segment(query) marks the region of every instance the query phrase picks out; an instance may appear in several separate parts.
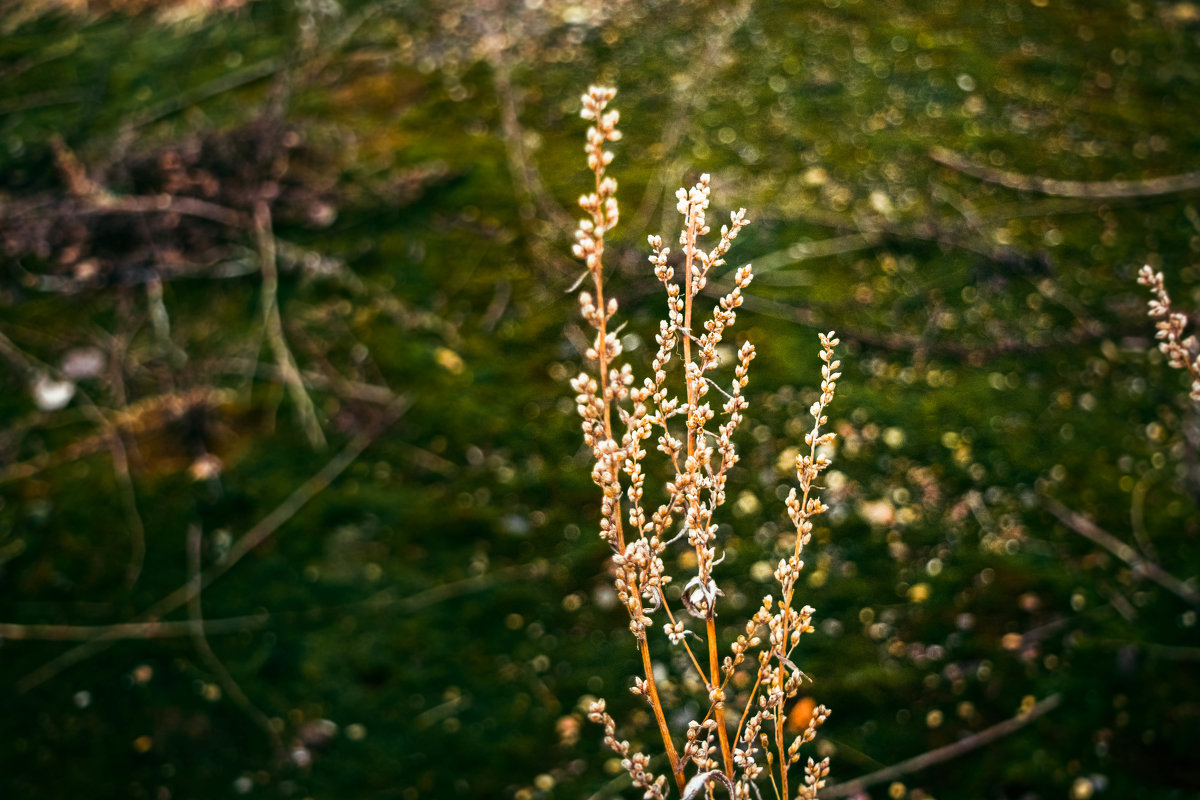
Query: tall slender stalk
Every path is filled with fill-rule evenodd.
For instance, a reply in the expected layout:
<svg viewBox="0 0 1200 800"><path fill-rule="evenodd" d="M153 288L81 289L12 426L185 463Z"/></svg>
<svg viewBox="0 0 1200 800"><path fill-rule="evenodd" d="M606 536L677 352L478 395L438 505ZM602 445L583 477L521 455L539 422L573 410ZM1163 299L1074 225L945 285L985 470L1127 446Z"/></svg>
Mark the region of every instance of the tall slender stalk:
<svg viewBox="0 0 1200 800"><path fill-rule="evenodd" d="M724 256L747 220L743 209L733 213L710 251L698 243L711 232L706 220L710 193L709 176L676 195L683 222L680 238L683 274L677 281L669 250L658 236L650 236L654 273L667 292L667 315L659 325L652 375L638 385L629 364L615 365L623 350L610 324L619 304L605 292L603 265L606 233L618 222L617 183L605 173L614 156L603 147L619 139L616 111L605 111L615 91L594 86L583 97L583 117L594 122L587 135L586 158L594 176L594 191L578 200L588 217L580 222L573 253L585 262L592 286L578 295L582 316L596 332L586 355L595 368L572 379L584 437L594 456L592 478L602 490L600 534L612 550L614 589L627 612L642 662L642 672L630 690L648 703L661 736L669 770L681 797L691 800L721 784L733 798L746 799L764 770L782 800L790 798L788 768L830 712L818 705L804 731L788 742L785 728L786 704L798 694L804 675L791 660L800 636L812 632L812 607L792 608L802 549L811 540L812 518L826 509L812 493L814 478L830 464L823 451L832 446L834 434L820 432L840 373L831 352L838 342L832 333L821 335L822 393L810 410L815 423L805 439L808 450L795 464L802 494L792 490L786 505L797 531L790 556L778 563L779 601L768 595L736 640L723 646L716 621L719 590L714 572L723 559L714 518L724 501L728 470L739 461L733 437L749 404L743 396L755 350L748 342L739 347L728 392L710 374L722 364L718 348L754 275L748 265L735 270L733 290L720 299L697 333L698 301L712 271L725 265ZM682 750L677 750L654 672L648 638L655 613L666 616L662 629L672 645L681 646L707 691L710 706L702 719L689 721ZM605 727L605 739L645 798L665 798L667 777L649 772L650 757L617 738L616 725L603 700L594 702L588 717ZM643 505L645 441L653 438L674 477L665 483L666 500L650 513ZM664 589L672 580L662 560L670 545L682 538L695 557L696 571L677 595ZM745 704L731 738L726 712L732 678L756 650L758 668L752 691L735 699ZM828 762L808 760L797 798L814 798L828 771ZM668 367L680 354L683 400L668 389ZM703 638L706 658L702 665L686 637ZM717 411L705 398L713 387L726 399ZM704 635L687 628L688 617L703 621ZM755 761L760 746L766 754L767 770ZM671 610L676 601L684 614ZM682 415L684 430L676 436Z"/></svg>

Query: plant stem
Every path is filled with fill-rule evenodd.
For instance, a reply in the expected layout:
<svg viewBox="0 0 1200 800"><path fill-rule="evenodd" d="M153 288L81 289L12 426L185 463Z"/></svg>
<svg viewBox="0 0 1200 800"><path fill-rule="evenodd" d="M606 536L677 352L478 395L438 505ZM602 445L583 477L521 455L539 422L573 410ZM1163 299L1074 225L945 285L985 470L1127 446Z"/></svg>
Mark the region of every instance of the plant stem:
<svg viewBox="0 0 1200 800"><path fill-rule="evenodd" d="M724 700L716 700L714 707L714 718L716 722L725 772L732 779L734 775L734 768L726 725ZM715 610L710 607L706 620L709 649L709 662L711 677L711 686L716 690L720 685L720 680L715 623Z"/></svg>
<svg viewBox="0 0 1200 800"><path fill-rule="evenodd" d="M644 636L638 639L638 645L646 678L647 691L653 711L664 745L676 783L681 795L685 786L684 768L674 747L669 730L658 694L649 652L648 642Z"/></svg>
<svg viewBox="0 0 1200 800"><path fill-rule="evenodd" d="M601 203L592 214L595 233L594 267L592 273L598 312L597 364L599 375L599 384L604 416L604 434L610 440L614 439L610 399L608 390L607 307L603 290L602 262L605 234L609 224ZM681 794L686 784L683 765L674 746L656 686L647 640L644 633L636 639L642 660L648 696L676 784ZM622 554L625 550L621 510L621 499L619 495L613 499L612 530L616 549ZM602 163L594 170L597 196L602 196L601 185L604 175L604 168ZM637 585L630 588L636 598L641 593ZM642 615L640 601L637 605L637 614ZM614 465L614 473L620 468Z"/></svg>
<svg viewBox="0 0 1200 800"><path fill-rule="evenodd" d="M684 287L685 297L684 327L683 336L685 378L688 400L688 413L690 418L695 404L698 398L696 388L688 375L687 369L691 364L691 317L693 301L692 278L696 232L695 214L689 209L685 249ZM687 436L688 456L694 455L696 436L696 432L689 423Z"/></svg>

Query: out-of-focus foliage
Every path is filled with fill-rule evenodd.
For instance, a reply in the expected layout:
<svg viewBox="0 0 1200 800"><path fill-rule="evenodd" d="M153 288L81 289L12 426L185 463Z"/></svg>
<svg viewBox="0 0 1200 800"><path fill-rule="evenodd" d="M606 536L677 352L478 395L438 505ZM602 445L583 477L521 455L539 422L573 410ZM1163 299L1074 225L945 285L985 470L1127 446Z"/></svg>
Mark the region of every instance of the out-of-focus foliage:
<svg viewBox="0 0 1200 800"><path fill-rule="evenodd" d="M578 96L591 81L616 85L625 139L616 146L622 208L609 284L624 302L628 357L642 360L663 304L645 262L645 234L671 235L673 189L709 171L719 199L753 218L736 251L758 274L738 326L759 350L721 568L745 581L730 603L751 613L776 557L790 464L817 381L815 329L839 331L845 375L831 421L842 437L824 496L834 507L810 552L805 601L817 607L819 631L801 657L815 697L834 709L820 745L841 782L965 738L1054 696L1058 707L987 746L869 789L874 798L1190 797L1200 789L1189 746L1200 721L1195 597L1200 566L1200 428L1182 376L1155 353L1137 268L1154 264L1181 308L1200 309L1200 193L1153 182L1200 168L1200 10L1195 3L859 2L787 3L255 3L201 15L10 11L0 22L0 376L0 737L0 795L7 797L632 797L581 714L581 699L601 691L631 726L620 734L653 747L654 727L625 692L637 654L607 584L591 486L565 379L579 368L581 330L568 289L580 270L567 256L574 198L587 187ZM87 627L139 621L202 567L215 575L245 533L280 527L202 590L202 609L175 604L160 637L140 628L67 665ZM344 450L366 446L329 485L308 483ZM1114 554L1080 533L1083 516L1121 542ZM1130 562L1153 564L1185 583L1168 589ZM209 626L203 643L185 625L199 611ZM1114 181L1134 181L1134 196L1113 196ZM307 485L313 497L297 509L287 499Z"/></svg>

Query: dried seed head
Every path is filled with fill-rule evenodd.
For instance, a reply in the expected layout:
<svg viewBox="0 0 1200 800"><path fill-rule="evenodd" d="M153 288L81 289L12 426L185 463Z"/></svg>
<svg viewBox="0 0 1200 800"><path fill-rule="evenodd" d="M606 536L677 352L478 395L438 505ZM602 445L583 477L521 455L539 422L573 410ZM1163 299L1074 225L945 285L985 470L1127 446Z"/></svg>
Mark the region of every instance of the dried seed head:
<svg viewBox="0 0 1200 800"><path fill-rule="evenodd" d="M732 213L711 248L701 243L709 234L710 176L675 193L682 222L677 255L656 235L648 237L651 269L666 292L665 318L658 325L650 375L636 378L631 366L615 364L623 349L613 322L620 306L604 287L605 234L618 222L617 182L605 173L613 155L604 146L619 139L617 112L606 109L615 91L593 86L583 97L582 117L591 121L585 150L596 184L578 201L586 216L577 229L572 252L586 264L591 286L579 294L580 314L593 331L586 355L594 369L571 380L585 444L592 452L592 479L601 489L599 533L612 549L612 585L646 664L650 664L648 637L658 628L699 672L662 695L704 687L710 713L689 723L681 760L676 757L652 666L629 689L652 707L683 797L701 797L720 782L731 797L747 798L764 769L784 774L829 711L819 706L805 732L790 742L770 742L763 721L778 721L807 678L790 659L800 637L813 631L811 606L794 607L802 550L812 538L812 518L827 510L815 491L819 474L828 467L835 436L823 430L841 372L832 351L839 341L832 332L820 334L821 380L819 397L809 409L813 423L803 438L807 449L795 462L800 487L790 492L785 506L796 528L795 548L778 563L779 600L767 595L722 659L717 652L715 617L722 592L717 581L724 550L719 538L718 511L725 502L730 469L740 461L735 437L749 404L743 394L755 354L753 344L741 343L730 366L725 342L754 276L749 264L721 277L719 272L735 238L748 222L744 208ZM604 745L616 753L634 785L648 798L663 798L665 778L648 772L650 758L616 737L615 725L602 700L593 704L587 716L605 727ZM705 620L704 631L691 632L664 588L670 583L668 550L681 547L696 567L676 601L689 616ZM653 440L667 467L663 502L653 509L645 508L648 478L646 440ZM730 680L754 678L742 726L729 735L724 705L735 697ZM708 311L700 309L709 280L723 278L733 283ZM822 786L825 766L810 763L801 796ZM693 652L688 639L712 637L707 661ZM693 764L699 773L685 785L683 768ZM733 373L723 381L714 378L723 365ZM766 766L758 764L760 743L766 753ZM782 737L777 723L765 726Z"/></svg>

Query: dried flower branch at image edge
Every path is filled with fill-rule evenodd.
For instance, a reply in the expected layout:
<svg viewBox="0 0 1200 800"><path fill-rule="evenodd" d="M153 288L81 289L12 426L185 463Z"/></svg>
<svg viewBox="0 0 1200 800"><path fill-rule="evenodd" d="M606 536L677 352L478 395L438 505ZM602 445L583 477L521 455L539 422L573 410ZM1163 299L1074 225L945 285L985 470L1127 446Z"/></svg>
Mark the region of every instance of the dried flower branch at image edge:
<svg viewBox="0 0 1200 800"><path fill-rule="evenodd" d="M1194 335L1184 336L1184 330L1188 321L1185 314L1172 310L1171 300L1166 290L1162 272L1155 272L1148 264L1140 269L1137 278L1140 284L1149 287L1155 296L1148 303L1148 316L1156 320L1156 338L1160 340L1158 347L1167 356L1169 365L1174 368L1186 370L1190 374L1191 384L1189 395L1192 400L1200 401L1200 348Z"/></svg>
<svg viewBox="0 0 1200 800"><path fill-rule="evenodd" d="M676 195L683 224L679 239L684 276L676 281L670 250L657 235L649 237L654 274L667 291L666 319L659 322L652 376L637 382L629 364L615 365L623 349L612 324L619 304L604 293L603 260L606 233L618 223L617 182L605 173L614 156L604 146L619 139L617 111L605 111L616 90L593 86L583 97L582 118L592 121L585 149L596 187L578 202L590 218L580 221L573 250L586 264L592 287L579 293L581 313L596 335L585 356L595 367L572 380L584 438L594 457L593 480L602 489L599 533L612 549L614 589L628 615L643 667L630 690L648 703L662 741L670 772L682 799L709 795L718 783L739 800L760 794L757 780L766 772L779 800L792 798L788 771L830 712L817 705L803 731L788 741L785 708L807 678L791 658L802 635L813 631L811 606L792 607L803 549L811 541L812 518L827 509L815 494L817 476L827 468L835 434L821 432L840 374L834 333L821 334L822 381L820 398L809 409L814 422L795 465L801 490L792 489L785 504L797 534L775 572L780 598L767 595L723 656L717 630L719 544L715 512L725 502L727 473L739 458L732 439L748 403L742 394L756 350L747 342L739 348L728 391L709 375L720 366L719 347L753 276L749 265L736 269L733 287L705 317L700 335L693 331L700 293L747 221L744 209L733 213L711 251L697 244L708 234L709 176ZM702 718L689 720L678 749L658 687L648 637L658 624L672 647L679 648L707 692L708 707ZM604 726L604 744L620 756L622 765L645 798L665 798L667 777L650 772L651 758L618 737L615 722L602 699L592 704L588 718ZM661 487L666 500L647 514L643 443L653 438L674 476ZM694 555L696 573L686 580L674 609L665 589L672 580L662 557L674 546ZM828 773L828 761L808 759L796 798L815 798ZM668 389L668 366L683 374L684 397ZM724 399L717 411L706 398L712 389Z"/></svg>

